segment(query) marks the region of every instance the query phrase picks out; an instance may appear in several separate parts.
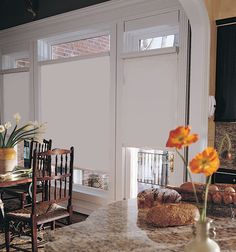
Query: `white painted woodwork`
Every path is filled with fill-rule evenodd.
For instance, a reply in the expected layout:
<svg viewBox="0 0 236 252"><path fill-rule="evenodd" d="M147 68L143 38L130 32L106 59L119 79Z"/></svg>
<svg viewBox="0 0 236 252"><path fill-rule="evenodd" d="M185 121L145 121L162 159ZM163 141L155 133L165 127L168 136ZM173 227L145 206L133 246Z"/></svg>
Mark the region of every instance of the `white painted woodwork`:
<svg viewBox="0 0 236 252"><path fill-rule="evenodd" d="M189 148L189 157L192 158L196 153L200 152L207 146L208 132L208 106L209 84L209 75L210 53L210 23L207 11L204 0L179 0L183 7L190 22L192 34L191 55L191 70L190 68L191 76L190 80L191 84L190 95L190 110L189 108L190 121L189 123L192 127L192 131L198 133L200 140ZM205 182L205 177L198 175L193 177L195 181Z"/></svg>

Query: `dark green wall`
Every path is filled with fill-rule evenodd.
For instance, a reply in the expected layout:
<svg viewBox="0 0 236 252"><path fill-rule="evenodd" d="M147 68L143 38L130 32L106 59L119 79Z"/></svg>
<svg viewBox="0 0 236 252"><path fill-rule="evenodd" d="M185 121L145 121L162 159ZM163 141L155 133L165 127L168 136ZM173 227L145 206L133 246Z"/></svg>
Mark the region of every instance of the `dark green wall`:
<svg viewBox="0 0 236 252"><path fill-rule="evenodd" d="M37 10L37 15L34 19L31 13L27 11L26 4L27 0L0 0L0 30L37 20L62 13L77 9L104 2L108 1L110 0L32 0L34 6Z"/></svg>

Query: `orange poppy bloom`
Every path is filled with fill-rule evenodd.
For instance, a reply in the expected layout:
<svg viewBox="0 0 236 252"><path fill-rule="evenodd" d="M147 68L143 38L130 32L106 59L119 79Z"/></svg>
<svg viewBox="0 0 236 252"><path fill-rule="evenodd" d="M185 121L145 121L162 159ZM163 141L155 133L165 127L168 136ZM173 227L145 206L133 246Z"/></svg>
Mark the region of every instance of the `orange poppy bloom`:
<svg viewBox="0 0 236 252"><path fill-rule="evenodd" d="M198 139L198 135L196 134L191 134L190 136L190 126L180 126L175 129L171 131L170 132L168 140L166 144L166 147L174 147L178 149L182 149L181 148L189 145L197 141Z"/></svg>
<svg viewBox="0 0 236 252"><path fill-rule="evenodd" d="M212 147L208 147L202 153L198 153L190 162L189 165L190 170L194 173L202 173L206 176L209 176L216 172L219 167L220 163L217 151L213 148Z"/></svg>

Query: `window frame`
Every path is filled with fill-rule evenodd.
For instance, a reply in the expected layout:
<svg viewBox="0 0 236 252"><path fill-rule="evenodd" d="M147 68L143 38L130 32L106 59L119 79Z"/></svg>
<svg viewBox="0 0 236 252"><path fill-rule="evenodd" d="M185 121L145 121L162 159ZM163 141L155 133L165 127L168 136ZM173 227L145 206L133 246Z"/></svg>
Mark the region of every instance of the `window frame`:
<svg viewBox="0 0 236 252"><path fill-rule="evenodd" d="M110 38L110 48L111 46L111 33L110 29L101 29L101 32L100 30L96 32L88 33L84 30L75 32L68 33L64 33L47 38L38 40L38 58L39 62L43 63L45 61L59 61L68 60L73 58L77 59L79 57L90 57L102 54L110 54L110 49L109 52L97 53L93 53L85 55L80 56L80 55L76 56L54 59L52 57L52 46L54 46L60 44L68 43L87 39L90 39L103 36L109 36Z"/></svg>
<svg viewBox="0 0 236 252"><path fill-rule="evenodd" d="M139 42L142 40L151 38L162 37L170 35L174 35L175 36L174 41L175 41L173 46L171 47L164 47L166 48L170 48L177 47L179 44L179 40L176 44L176 39L179 35L179 28L176 26L168 29L161 28L163 29L161 29L157 27L150 28L134 31L129 31L124 33L124 47L123 49L124 53L134 53L143 52L140 48ZM143 51L150 51L164 49L162 48L157 48L156 49L146 50Z"/></svg>
<svg viewBox="0 0 236 252"><path fill-rule="evenodd" d="M1 71L6 71L11 70L24 68L29 70L30 66L28 67L16 67L16 61L19 60L24 59L28 59L29 61L29 65L31 64L30 59L30 55L29 51L20 51L18 52L9 53L3 54L1 55L2 67Z"/></svg>

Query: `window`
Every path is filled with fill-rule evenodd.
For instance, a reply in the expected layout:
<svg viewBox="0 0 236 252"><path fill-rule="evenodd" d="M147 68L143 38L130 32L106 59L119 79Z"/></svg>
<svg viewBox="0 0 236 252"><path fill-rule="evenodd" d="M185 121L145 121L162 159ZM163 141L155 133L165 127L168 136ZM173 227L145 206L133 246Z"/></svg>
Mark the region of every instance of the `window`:
<svg viewBox="0 0 236 252"><path fill-rule="evenodd" d="M110 120L110 56L106 55L99 57L92 57L79 59L67 60L60 62L52 62L49 64L42 64L40 73L41 85L41 121L48 122L45 138L52 138L55 146L73 146L78 151L79 155L75 155L74 165L83 169L87 169L106 172L110 170L110 147L111 139L108 132L113 129ZM50 106L52 97L55 97L55 91L56 89L56 107ZM67 127L68 122L74 121L70 125L70 130L65 134L61 134ZM60 119L63 114L63 120Z"/></svg>
<svg viewBox="0 0 236 252"><path fill-rule="evenodd" d="M31 66L30 65L30 62L28 58L24 58L20 59L17 59L15 60L15 64L16 68L27 67Z"/></svg>
<svg viewBox="0 0 236 252"><path fill-rule="evenodd" d="M107 173L104 173L100 171L85 170L79 169L75 169L73 174L74 184L82 186L91 187L104 190L109 190L109 177Z"/></svg>
<svg viewBox="0 0 236 252"><path fill-rule="evenodd" d="M9 69L24 68L29 68L30 64L29 56L29 52L25 51L21 51L23 52L17 52L9 54L6 54L2 55L2 69L5 70Z"/></svg>
<svg viewBox="0 0 236 252"><path fill-rule="evenodd" d="M174 12L165 13L154 16L151 16L143 18L131 20L125 22L124 45L124 52L126 53L135 52L146 51L165 48L178 46L179 23L178 16L178 12L174 11Z"/></svg>
<svg viewBox="0 0 236 252"><path fill-rule="evenodd" d="M67 58L77 56L81 56L95 54L99 53L108 52L110 51L110 37L111 36L107 35L106 36L102 36L91 38L74 41L52 45L51 50L52 53L51 58L54 59Z"/></svg>
<svg viewBox="0 0 236 252"><path fill-rule="evenodd" d="M157 49L169 47L173 47L175 44L175 35L170 35L166 36L152 38L144 39L139 40L139 50L141 51Z"/></svg>

